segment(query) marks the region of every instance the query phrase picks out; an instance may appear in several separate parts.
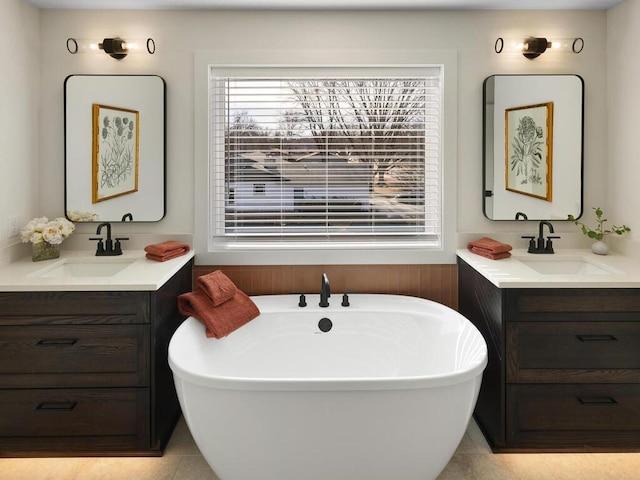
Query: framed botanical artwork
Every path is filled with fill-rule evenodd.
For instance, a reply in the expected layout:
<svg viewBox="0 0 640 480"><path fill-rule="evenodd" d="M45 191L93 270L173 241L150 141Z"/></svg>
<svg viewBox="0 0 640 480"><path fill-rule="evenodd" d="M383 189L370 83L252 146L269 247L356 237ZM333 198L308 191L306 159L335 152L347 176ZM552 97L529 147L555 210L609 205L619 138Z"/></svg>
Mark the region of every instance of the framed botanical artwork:
<svg viewBox="0 0 640 480"><path fill-rule="evenodd" d="M93 126L92 191L92 200L93 204L117 197L138 191L139 145L139 112L134 110L97 104L93 104Z"/></svg>
<svg viewBox="0 0 640 480"><path fill-rule="evenodd" d="M552 201L552 162L553 120L553 102L505 109L505 131L506 189L513 192L545 200Z"/></svg>

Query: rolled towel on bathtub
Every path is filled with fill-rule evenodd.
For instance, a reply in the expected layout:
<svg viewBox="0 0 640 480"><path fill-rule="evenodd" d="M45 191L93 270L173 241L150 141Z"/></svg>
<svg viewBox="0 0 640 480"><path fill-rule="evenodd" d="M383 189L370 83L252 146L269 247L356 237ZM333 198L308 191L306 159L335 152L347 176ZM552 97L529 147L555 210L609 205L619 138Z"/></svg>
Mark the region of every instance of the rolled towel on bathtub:
<svg viewBox="0 0 640 480"><path fill-rule="evenodd" d="M260 311L253 301L243 292L238 289L233 298L217 306L213 306L211 299L198 289L198 291L182 294L178 298L178 308L181 314L194 317L205 325L206 337L219 339L228 335L259 315Z"/></svg>
<svg viewBox="0 0 640 480"><path fill-rule="evenodd" d="M218 306L234 298L238 290L235 284L220 270L217 270L212 273L200 276L196 280L196 288L204 294L208 296L214 306Z"/></svg>
<svg viewBox="0 0 640 480"><path fill-rule="evenodd" d="M144 248L147 258L156 261L165 261L185 254L190 251L190 247L188 244L170 240L163 242L149 245Z"/></svg>

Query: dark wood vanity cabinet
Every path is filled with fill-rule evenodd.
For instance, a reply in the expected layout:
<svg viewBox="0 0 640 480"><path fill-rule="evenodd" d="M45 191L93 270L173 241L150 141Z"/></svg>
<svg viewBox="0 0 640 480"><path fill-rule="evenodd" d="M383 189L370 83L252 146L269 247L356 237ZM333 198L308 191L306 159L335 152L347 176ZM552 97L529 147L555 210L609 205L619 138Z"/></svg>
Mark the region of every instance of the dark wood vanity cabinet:
<svg viewBox="0 0 640 480"><path fill-rule="evenodd" d="M473 322L482 333L487 343L489 358L474 416L495 451L570 451L577 452L600 451L640 451L640 290L611 288L498 288L465 262L458 258L459 311Z"/></svg>
<svg viewBox="0 0 640 480"><path fill-rule="evenodd" d="M177 310L176 296L192 289L192 259L157 291L0 292L0 456L52 456L161 455L180 413L172 376L167 361L169 339L184 319Z"/></svg>

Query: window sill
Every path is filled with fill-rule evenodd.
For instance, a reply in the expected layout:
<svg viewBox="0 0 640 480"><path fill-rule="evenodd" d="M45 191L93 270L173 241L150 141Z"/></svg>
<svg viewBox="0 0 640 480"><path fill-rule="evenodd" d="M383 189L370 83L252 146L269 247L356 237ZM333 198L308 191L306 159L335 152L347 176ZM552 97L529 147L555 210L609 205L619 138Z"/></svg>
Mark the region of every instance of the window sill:
<svg viewBox="0 0 640 480"><path fill-rule="evenodd" d="M338 242L281 242L277 241L218 243L197 251L206 253L197 253L196 264L235 265L284 265L357 264L455 264L455 249L450 250L429 241L379 241Z"/></svg>

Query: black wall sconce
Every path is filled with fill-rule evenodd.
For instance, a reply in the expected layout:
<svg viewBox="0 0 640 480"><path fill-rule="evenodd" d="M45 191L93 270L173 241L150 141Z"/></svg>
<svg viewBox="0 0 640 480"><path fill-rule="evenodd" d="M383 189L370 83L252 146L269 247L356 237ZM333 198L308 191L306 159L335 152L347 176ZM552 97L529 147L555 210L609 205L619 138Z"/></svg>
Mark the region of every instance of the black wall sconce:
<svg viewBox="0 0 640 480"><path fill-rule="evenodd" d="M145 49L148 54L154 54L156 48L154 40L150 37L145 40L130 40L128 41L118 37L112 38L105 38L101 41L95 41L80 39L76 39L71 37L67 39L66 47L69 53L73 54L95 52L103 51L105 53L118 60L125 58L130 53L144 53Z"/></svg>
<svg viewBox="0 0 640 480"><path fill-rule="evenodd" d="M533 60L548 50L569 53L580 53L584 47L584 41L581 37L573 38L567 38L549 39L542 37L530 37L523 39L504 39L500 37L495 41L494 49L496 53L501 53L505 51L520 53L527 58Z"/></svg>

